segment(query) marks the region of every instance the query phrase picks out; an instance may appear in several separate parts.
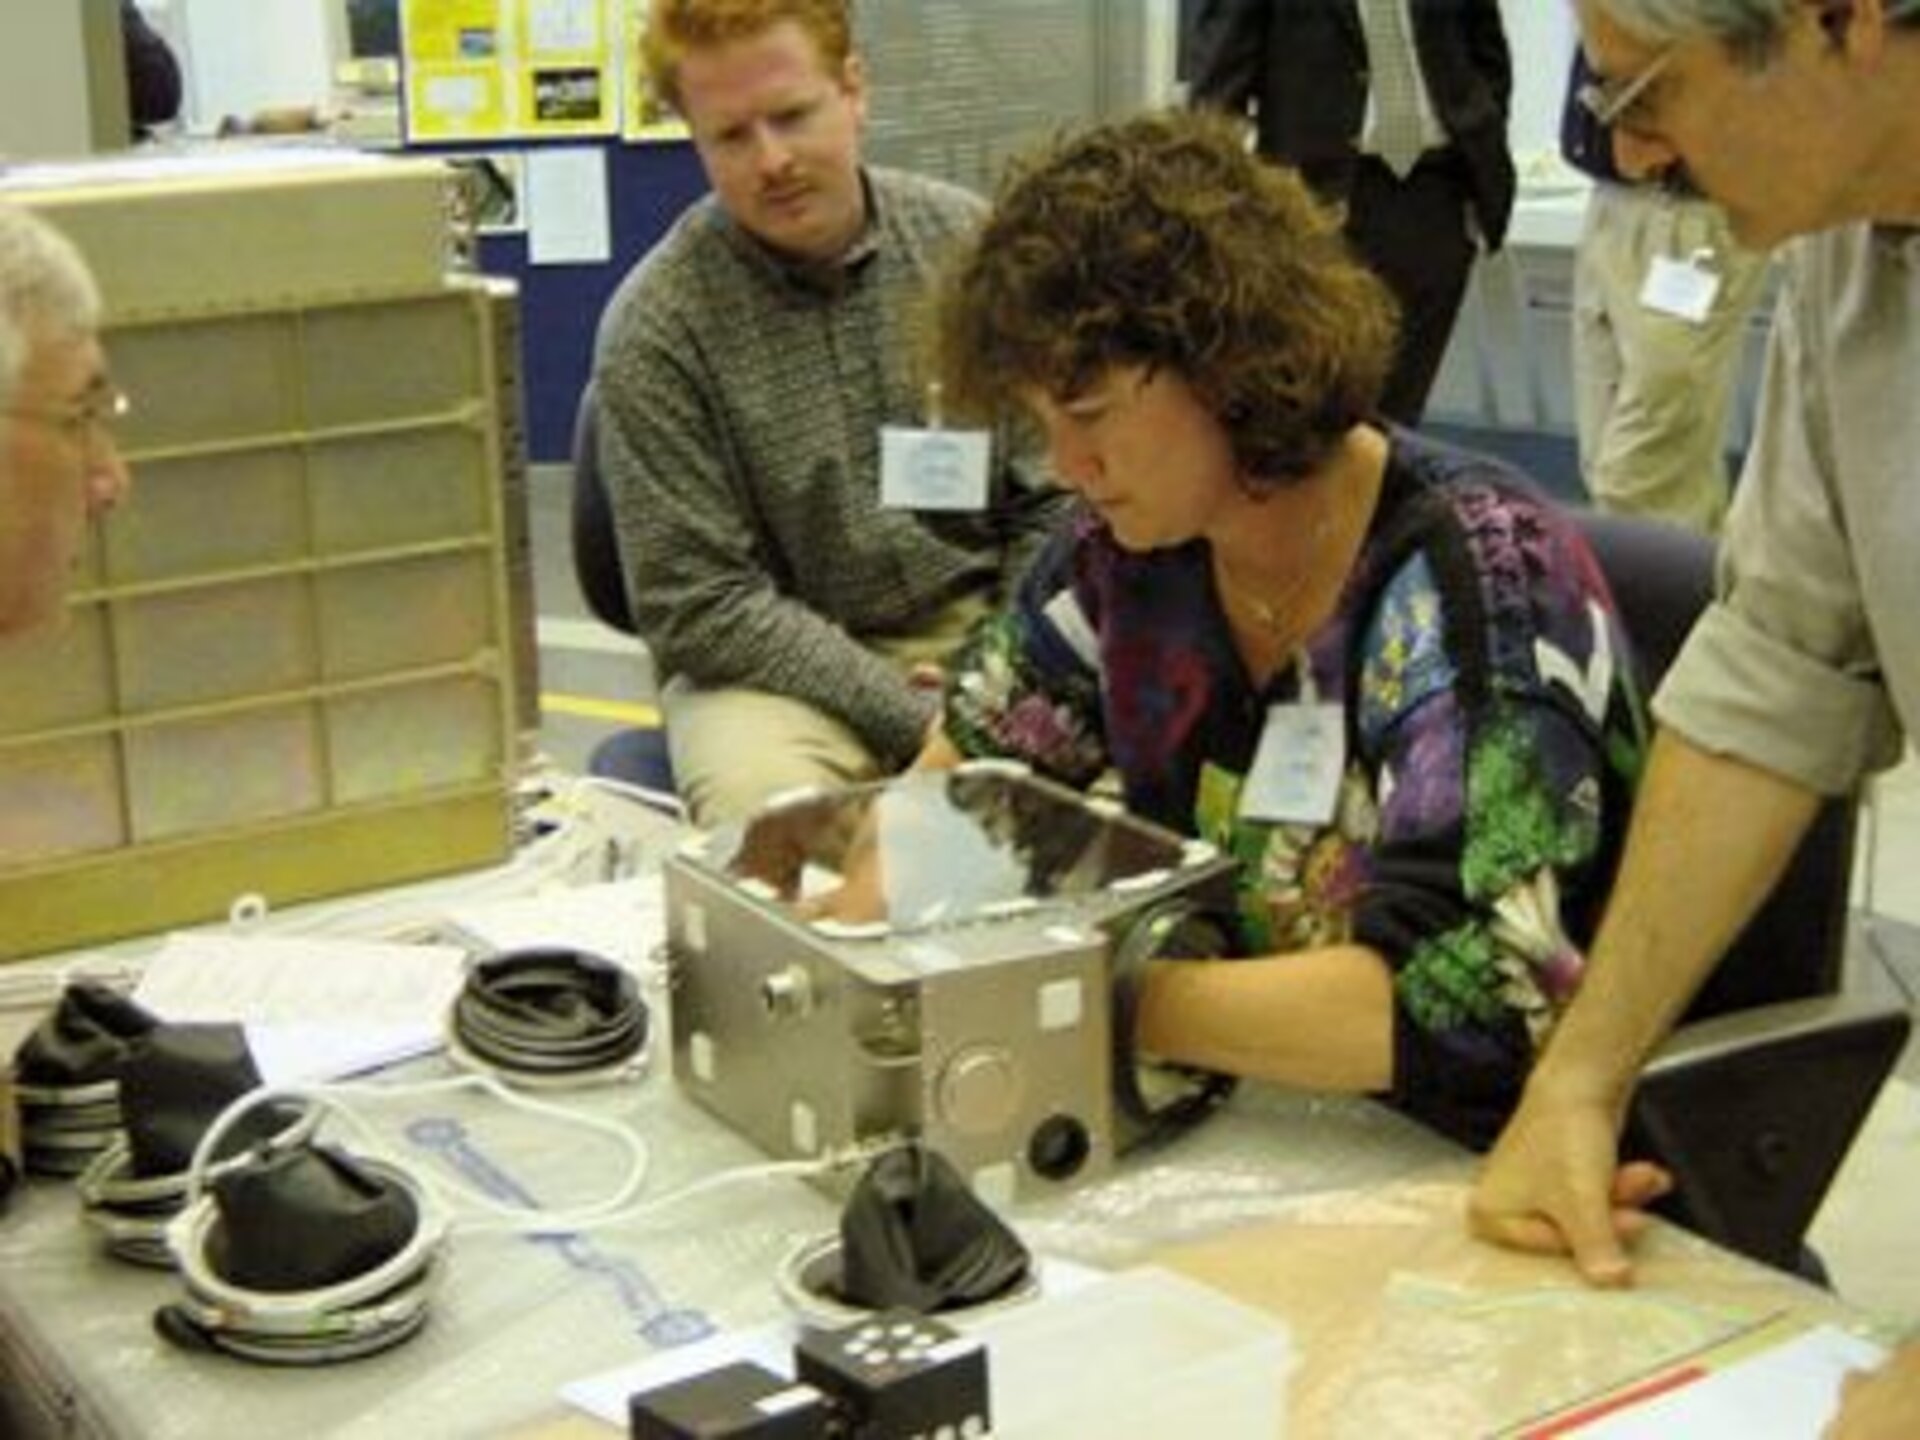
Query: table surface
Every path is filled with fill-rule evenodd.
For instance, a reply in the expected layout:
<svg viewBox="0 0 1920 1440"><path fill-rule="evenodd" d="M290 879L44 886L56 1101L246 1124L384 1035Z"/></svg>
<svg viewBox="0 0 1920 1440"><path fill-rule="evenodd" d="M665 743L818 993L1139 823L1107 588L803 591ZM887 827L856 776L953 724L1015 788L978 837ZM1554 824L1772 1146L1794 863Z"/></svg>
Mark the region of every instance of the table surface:
<svg viewBox="0 0 1920 1440"><path fill-rule="evenodd" d="M1470 1162L1442 1142L1367 1102L1326 1100L1250 1088L1203 1129L1149 1162L1010 1217L1035 1250L1112 1268L1152 1258L1283 1317L1302 1362L1290 1392L1293 1436L1494 1433L1722 1343L1785 1314L1812 1320L1843 1313L1822 1293L1669 1229L1651 1237L1638 1290L1609 1296L1582 1289L1564 1264L1494 1251L1467 1241L1460 1220ZM8 1389L25 1384L78 1435L174 1437L295 1433L346 1436L614 1433L566 1411L555 1395L563 1383L624 1365L709 1328L757 1325L782 1314L771 1275L793 1246L833 1228L836 1205L805 1182L778 1178L707 1193L681 1209L567 1241L455 1232L426 1332L385 1356L319 1371L284 1371L170 1349L153 1335L150 1314L172 1294L172 1278L127 1267L100 1253L66 1187L35 1181L0 1230L0 1314ZM550 1204L585 1200L609 1186L618 1167L605 1146L470 1096L366 1106L405 1154L404 1121L430 1114L462 1125L470 1162L491 1165ZM744 1142L683 1101L666 1076L586 1101L599 1114L629 1117L653 1147L655 1195L700 1175L761 1160ZM447 1169L448 1155L412 1152L430 1173Z"/></svg>
<svg viewBox="0 0 1920 1440"><path fill-rule="evenodd" d="M1154 1259L1280 1315L1302 1360L1289 1392L1292 1436L1495 1433L1778 1321L1842 1315L1826 1295L1669 1229L1650 1236L1638 1290L1612 1296L1584 1290L1563 1263L1494 1251L1467 1241L1460 1220L1470 1160L1450 1144L1375 1104L1246 1086L1199 1131L1103 1179L1008 1216L1034 1251L1109 1269ZM150 1321L177 1282L106 1257L81 1219L70 1186L31 1180L0 1224L0 1434L202 1439L278 1433L348 1437L613 1434L560 1403L558 1388L718 1329L759 1325L784 1314L772 1277L793 1248L835 1228L837 1204L802 1180L758 1178L703 1193L685 1204L582 1236L527 1238L457 1227L443 1257L430 1322L421 1335L381 1357L314 1371L279 1370L168 1347ZM479 1171L552 1207L593 1201L616 1183L624 1157L602 1137L505 1108L483 1094L355 1099L385 1148L431 1178ZM661 1063L639 1082L549 1099L630 1125L651 1148L648 1200L706 1176L763 1165L761 1153L682 1097ZM411 1121L454 1121L459 1143L426 1148L408 1137ZM419 1062L395 1081L453 1073L437 1059Z"/></svg>

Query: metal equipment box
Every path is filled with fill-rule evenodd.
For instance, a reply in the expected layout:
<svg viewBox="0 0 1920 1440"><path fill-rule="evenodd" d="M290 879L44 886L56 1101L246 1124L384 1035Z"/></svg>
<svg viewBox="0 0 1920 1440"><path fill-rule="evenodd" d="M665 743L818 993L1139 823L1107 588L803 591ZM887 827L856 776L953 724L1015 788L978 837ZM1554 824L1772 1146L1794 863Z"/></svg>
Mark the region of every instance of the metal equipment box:
<svg viewBox="0 0 1920 1440"><path fill-rule="evenodd" d="M693 839L665 864L674 1074L688 1095L776 1156L806 1157L889 1135L915 1136L950 1159L989 1198L1029 1195L1103 1174L1120 1148L1114 1104L1110 958L1131 933L1177 935L1187 919L1212 921L1230 911L1233 865L1216 852L1002 762L971 762L956 770L780 800L750 821Z"/></svg>
<svg viewBox="0 0 1920 1440"><path fill-rule="evenodd" d="M450 171L440 160L384 157L336 148L238 145L200 152L125 155L9 171L0 186L8 198L31 205L70 238L89 259L114 324L357 299L417 294L439 288L451 264Z"/></svg>
<svg viewBox="0 0 1920 1440"><path fill-rule="evenodd" d="M396 179L376 164L206 179L189 165L172 179L147 173L123 195L110 167L96 184L6 190L78 235L108 297L103 338L116 379L133 399L120 442L136 478L131 500L94 528L64 628L0 649L0 959L218 917L246 893L277 905L489 863L508 853L514 748L513 665L505 561L496 285L441 274L445 216L427 207L423 167L408 163ZM310 256L307 242L229 266L224 250L263 242L275 206L297 214L323 203L363 219L398 210L370 231L388 255ZM200 237L194 249L98 243L108 225L169 227L190 218ZM257 266L283 261L277 281Z"/></svg>

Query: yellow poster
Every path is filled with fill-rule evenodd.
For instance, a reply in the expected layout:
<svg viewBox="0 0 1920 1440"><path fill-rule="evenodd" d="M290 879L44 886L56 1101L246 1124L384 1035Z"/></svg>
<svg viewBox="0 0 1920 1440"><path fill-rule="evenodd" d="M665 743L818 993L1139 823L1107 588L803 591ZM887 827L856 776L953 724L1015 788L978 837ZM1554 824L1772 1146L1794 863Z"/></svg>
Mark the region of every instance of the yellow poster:
<svg viewBox="0 0 1920 1440"><path fill-rule="evenodd" d="M448 65L410 71L407 84L407 137L413 141L440 141L493 138L509 133L508 107L501 75L496 67Z"/></svg>
<svg viewBox="0 0 1920 1440"><path fill-rule="evenodd" d="M640 42L645 30L647 0L621 0L623 7L623 23L619 46L619 68L624 79L621 137L630 143L650 143L688 139L687 126L652 91L639 60Z"/></svg>
<svg viewBox="0 0 1920 1440"><path fill-rule="evenodd" d="M613 50L615 28L608 19L621 0L519 0L517 41L522 63L518 77L520 113L525 135L538 136L613 134L618 128L617 74Z"/></svg>
<svg viewBox="0 0 1920 1440"><path fill-rule="evenodd" d="M508 101L500 66L500 0L405 0L401 12L406 135L412 141L444 141L494 137L504 133L509 123Z"/></svg>
<svg viewBox="0 0 1920 1440"><path fill-rule="evenodd" d="M404 67L406 135L410 142L462 141L614 134L620 122L615 15L626 0L402 0L400 15Z"/></svg>
<svg viewBox="0 0 1920 1440"><path fill-rule="evenodd" d="M435 66L470 61L491 61L498 53L501 0L405 0L402 16L404 52L410 62Z"/></svg>

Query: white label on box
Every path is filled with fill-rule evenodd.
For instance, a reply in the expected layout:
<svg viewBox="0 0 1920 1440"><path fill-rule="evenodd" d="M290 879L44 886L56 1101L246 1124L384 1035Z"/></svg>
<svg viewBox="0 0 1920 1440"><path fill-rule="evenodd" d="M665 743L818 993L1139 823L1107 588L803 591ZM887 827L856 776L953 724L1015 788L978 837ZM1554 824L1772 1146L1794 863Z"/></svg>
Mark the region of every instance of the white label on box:
<svg viewBox="0 0 1920 1440"><path fill-rule="evenodd" d="M815 1110L803 1101L795 1101L791 1103L789 1117L790 1139L795 1150L804 1155L816 1154L819 1149L818 1122Z"/></svg>
<svg viewBox="0 0 1920 1440"><path fill-rule="evenodd" d="M1078 979L1068 978L1043 984L1038 990L1039 1028L1044 1032L1073 1029L1079 1026L1083 1013L1083 986Z"/></svg>
<svg viewBox="0 0 1920 1440"><path fill-rule="evenodd" d="M992 1209L1005 1209L1014 1203L1017 1181L1017 1172L1011 1162L1002 1162L981 1167L972 1173L971 1187L977 1196Z"/></svg>

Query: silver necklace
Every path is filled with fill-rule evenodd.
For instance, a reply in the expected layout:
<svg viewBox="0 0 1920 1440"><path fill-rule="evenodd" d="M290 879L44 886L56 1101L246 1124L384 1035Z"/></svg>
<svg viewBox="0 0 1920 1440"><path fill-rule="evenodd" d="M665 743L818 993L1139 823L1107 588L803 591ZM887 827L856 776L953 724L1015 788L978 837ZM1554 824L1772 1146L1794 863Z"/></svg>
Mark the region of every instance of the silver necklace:
<svg viewBox="0 0 1920 1440"><path fill-rule="evenodd" d="M1272 636L1284 635L1293 621L1292 610L1315 577L1312 567L1304 564L1283 593L1276 599L1269 599L1234 579L1223 562L1216 559L1212 572L1223 597L1235 603L1262 630ZM1330 518L1323 513L1303 548L1303 554L1310 555L1324 543L1330 528Z"/></svg>

